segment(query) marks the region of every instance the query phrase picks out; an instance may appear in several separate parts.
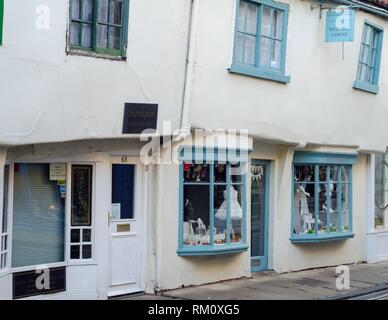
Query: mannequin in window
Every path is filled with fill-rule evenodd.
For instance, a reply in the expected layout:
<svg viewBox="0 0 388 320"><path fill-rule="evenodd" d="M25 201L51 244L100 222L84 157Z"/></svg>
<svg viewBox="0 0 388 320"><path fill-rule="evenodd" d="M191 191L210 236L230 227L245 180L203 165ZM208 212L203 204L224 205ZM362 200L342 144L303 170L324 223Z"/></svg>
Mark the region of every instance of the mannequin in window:
<svg viewBox="0 0 388 320"><path fill-rule="evenodd" d="M231 228L231 232L232 240L236 240L235 230L234 229L233 225L233 221L241 221L242 217L242 209L240 204L238 200L238 192L232 185L230 188L230 210ZM227 218L227 192L225 189L223 193L224 199L224 200L220 207L218 209L215 214L215 218L222 220L226 220Z"/></svg>

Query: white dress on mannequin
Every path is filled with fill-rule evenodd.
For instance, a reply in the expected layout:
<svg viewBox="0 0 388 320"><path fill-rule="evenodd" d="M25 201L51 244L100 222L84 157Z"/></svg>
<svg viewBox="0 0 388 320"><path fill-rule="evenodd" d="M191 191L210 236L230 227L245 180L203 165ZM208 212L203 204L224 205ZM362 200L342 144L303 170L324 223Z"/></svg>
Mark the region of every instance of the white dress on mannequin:
<svg viewBox="0 0 388 320"><path fill-rule="evenodd" d="M231 219L235 220L239 220L242 219L242 209L240 204L238 201L238 191L235 190L233 186L232 186L230 190L231 197L230 206L230 215ZM226 220L227 218L227 194L225 189L224 194L224 200L223 202L217 211L215 215L215 217L221 220Z"/></svg>

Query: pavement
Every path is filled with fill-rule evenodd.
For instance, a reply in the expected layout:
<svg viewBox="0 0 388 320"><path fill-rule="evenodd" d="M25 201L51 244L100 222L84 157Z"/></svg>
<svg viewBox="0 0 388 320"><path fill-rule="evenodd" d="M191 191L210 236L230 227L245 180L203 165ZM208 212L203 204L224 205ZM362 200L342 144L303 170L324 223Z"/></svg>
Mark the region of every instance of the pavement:
<svg viewBox="0 0 388 320"><path fill-rule="evenodd" d="M361 299L371 297L375 297L381 292L379 296L388 298L388 261L374 264L356 264L348 265L350 272L350 288L341 290L336 287L336 281L339 277L336 273L336 267L331 267L307 270L280 274L272 271L261 272L252 275L252 278L247 278L227 281L199 286L193 286L180 289L165 291L157 295L149 295L143 294L139 295L123 296L115 299L126 300L172 300L170 299L189 300L313 300L322 299L326 300L347 299Z"/></svg>

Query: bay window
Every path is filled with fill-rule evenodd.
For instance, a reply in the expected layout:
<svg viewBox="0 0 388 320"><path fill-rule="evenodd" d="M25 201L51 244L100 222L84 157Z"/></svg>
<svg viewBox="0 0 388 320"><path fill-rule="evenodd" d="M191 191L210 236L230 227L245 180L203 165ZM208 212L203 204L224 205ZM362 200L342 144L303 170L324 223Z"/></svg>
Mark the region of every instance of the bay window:
<svg viewBox="0 0 388 320"><path fill-rule="evenodd" d="M180 166L180 220L179 245L178 254L183 256L188 255L201 255L234 252L247 249L245 228L246 222L246 162L234 161L226 157L225 161L218 159L207 152L201 160L196 160L185 158Z"/></svg>
<svg viewBox="0 0 388 320"><path fill-rule="evenodd" d="M296 152L294 158L293 164L292 205L292 219L291 242L311 242L341 239L353 237L352 228L352 165L355 160L355 156L347 154L324 154L308 152Z"/></svg>

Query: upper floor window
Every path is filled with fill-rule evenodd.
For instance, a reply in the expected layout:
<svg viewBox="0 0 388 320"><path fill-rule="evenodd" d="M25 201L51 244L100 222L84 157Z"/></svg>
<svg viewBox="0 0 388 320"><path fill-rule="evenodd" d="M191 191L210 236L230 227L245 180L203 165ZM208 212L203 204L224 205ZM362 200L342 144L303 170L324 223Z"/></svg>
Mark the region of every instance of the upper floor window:
<svg viewBox="0 0 388 320"><path fill-rule="evenodd" d="M382 41L382 37L383 33L382 29L376 26L366 22L364 26L363 31L360 50L356 80L355 79L354 86L355 88L367 91L374 93L378 93L379 88L378 87L379 72L381 56Z"/></svg>
<svg viewBox="0 0 388 320"><path fill-rule="evenodd" d="M352 228L352 165L355 160L355 155L333 154L324 154L308 152L297 152L294 157L293 174L293 187L292 224L291 241L296 242L314 242L341 239L353 237Z"/></svg>
<svg viewBox="0 0 388 320"><path fill-rule="evenodd" d="M289 82L289 77L284 75L285 71L286 37L287 32L288 8L287 4L280 4L271 0L251 0L253 1L240 0L237 11L234 53L234 60L229 71L282 82Z"/></svg>
<svg viewBox="0 0 388 320"><path fill-rule="evenodd" d="M85 50L113 56L125 57L126 51L128 20L128 0L71 0L70 9L70 30L69 41L71 50Z"/></svg>

